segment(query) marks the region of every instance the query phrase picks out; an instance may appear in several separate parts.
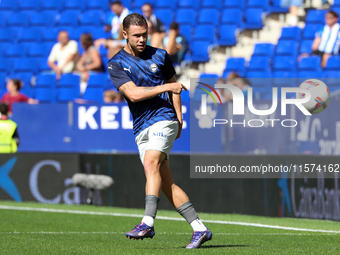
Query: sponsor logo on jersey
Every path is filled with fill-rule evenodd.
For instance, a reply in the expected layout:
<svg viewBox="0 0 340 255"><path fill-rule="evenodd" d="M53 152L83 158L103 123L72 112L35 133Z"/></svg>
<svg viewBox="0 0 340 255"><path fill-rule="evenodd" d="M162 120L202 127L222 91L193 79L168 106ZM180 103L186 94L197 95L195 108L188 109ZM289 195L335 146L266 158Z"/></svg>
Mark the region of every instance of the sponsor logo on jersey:
<svg viewBox="0 0 340 255"><path fill-rule="evenodd" d="M158 68L157 64L153 63L149 66L150 71L154 73L157 72Z"/></svg>

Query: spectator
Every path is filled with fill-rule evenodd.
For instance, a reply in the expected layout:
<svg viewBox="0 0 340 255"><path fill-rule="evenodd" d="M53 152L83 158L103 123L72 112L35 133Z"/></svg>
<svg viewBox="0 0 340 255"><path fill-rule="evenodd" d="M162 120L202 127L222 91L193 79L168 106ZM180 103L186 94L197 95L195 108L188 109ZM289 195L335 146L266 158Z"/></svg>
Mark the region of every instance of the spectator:
<svg viewBox="0 0 340 255"><path fill-rule="evenodd" d="M30 104L34 104L38 103L38 100L37 100L30 98L23 94L19 92L23 85L21 80L17 79L13 79L9 80L6 86L8 92L4 94L2 98L1 99L1 103L4 103L8 105L8 111L11 116L12 112L12 104L14 103L21 102L25 102Z"/></svg>
<svg viewBox="0 0 340 255"><path fill-rule="evenodd" d="M4 104L0 104L0 111L1 115L0 122L0 153L14 153L17 151L17 147L19 144L19 137L17 129L17 124L8 118L8 105Z"/></svg>
<svg viewBox="0 0 340 255"><path fill-rule="evenodd" d="M226 102L224 94L225 94L225 90L223 88L219 88L217 89L216 90L216 91L220 98L222 103L225 103ZM216 82L216 84L226 84L226 80L223 78L218 78ZM212 98L211 97L207 97L207 101L208 103L212 103L214 102Z"/></svg>
<svg viewBox="0 0 340 255"><path fill-rule="evenodd" d="M287 18L287 21L288 25L293 26L297 26L298 22L298 11L300 6L301 8L303 1L301 0L281 0L281 6L284 7L289 7L289 14Z"/></svg>
<svg viewBox="0 0 340 255"><path fill-rule="evenodd" d="M232 85L236 86L241 89L246 99L247 95L248 89L250 85L250 81L247 79L239 77L237 73L232 72L228 75L227 79L227 83ZM233 96L230 90L226 90L224 94L224 98L226 102L234 101L233 100Z"/></svg>
<svg viewBox="0 0 340 255"><path fill-rule="evenodd" d="M188 44L186 38L180 34L179 24L175 22L173 22L170 27L170 29L167 37L164 38L164 43L165 49L169 54L171 57L173 63L179 63L183 60L184 54L188 48Z"/></svg>
<svg viewBox="0 0 340 255"><path fill-rule="evenodd" d="M105 103L117 103L126 101L124 99L124 98L122 94L113 90L108 90L104 92L103 99Z"/></svg>
<svg viewBox="0 0 340 255"><path fill-rule="evenodd" d="M335 12L330 10L325 14L325 19L326 25L316 33L315 38L312 45L312 55L318 55L322 56L321 67L325 67L329 57L333 54L339 54L339 40L340 32L339 34L340 26L338 20L339 15Z"/></svg>
<svg viewBox="0 0 340 255"><path fill-rule="evenodd" d="M54 45L50 54L48 58L48 64L51 68L56 74L57 79L59 79L63 73L70 73L74 71L75 66L78 56L78 47L77 42L73 40L69 40L69 36L67 31L60 31L58 35L58 43Z"/></svg>
<svg viewBox="0 0 340 255"><path fill-rule="evenodd" d="M94 44L99 49L101 45L109 49L108 56L108 58L110 58L114 55L120 50L121 50L125 43L123 40L124 38L122 34L122 23L125 17L130 13L128 9L123 5L121 1L115 1L109 4L112 12L114 15L109 17L108 25L107 23L103 29L107 32L111 31L111 37L109 38L101 38L96 40Z"/></svg>
<svg viewBox="0 0 340 255"><path fill-rule="evenodd" d="M76 66L77 72L78 70L81 74L83 81L87 81L91 72L105 72L105 70L99 53L94 44L91 34L85 33L86 34L82 34L80 39L81 45L84 50L84 51L78 62Z"/></svg>
<svg viewBox="0 0 340 255"><path fill-rule="evenodd" d="M165 31L163 23L155 16L153 8L151 4L149 3L145 3L142 7L143 16L145 17L148 23L149 32L150 34L150 25L152 28L152 40L150 40L150 45L154 47L161 48L163 48L163 39L165 36Z"/></svg>

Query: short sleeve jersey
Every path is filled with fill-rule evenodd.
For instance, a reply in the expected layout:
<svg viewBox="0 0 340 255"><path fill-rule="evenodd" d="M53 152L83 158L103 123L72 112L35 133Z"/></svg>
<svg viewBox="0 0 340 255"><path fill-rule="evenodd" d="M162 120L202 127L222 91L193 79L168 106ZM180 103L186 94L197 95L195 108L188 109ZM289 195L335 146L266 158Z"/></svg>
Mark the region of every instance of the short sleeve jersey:
<svg viewBox="0 0 340 255"><path fill-rule="evenodd" d="M337 54L338 52L340 29L340 27L339 23L337 23L331 28L327 25L326 25L316 32L315 36L321 38L321 41L318 50L323 52L326 53L333 53Z"/></svg>
<svg viewBox="0 0 340 255"><path fill-rule="evenodd" d="M141 87L152 87L164 84L166 80L170 79L174 76L175 71L169 55L165 50L160 49L149 46L146 46L146 49L141 53L139 57L134 56L128 53L123 49L108 61L108 68L110 75L112 81L117 90L124 84L131 81ZM136 136L145 129L157 122L165 120L177 120L176 113L168 97L168 93L163 93L155 97L137 102L131 102L127 97L126 99L133 117L133 121L134 135Z"/></svg>

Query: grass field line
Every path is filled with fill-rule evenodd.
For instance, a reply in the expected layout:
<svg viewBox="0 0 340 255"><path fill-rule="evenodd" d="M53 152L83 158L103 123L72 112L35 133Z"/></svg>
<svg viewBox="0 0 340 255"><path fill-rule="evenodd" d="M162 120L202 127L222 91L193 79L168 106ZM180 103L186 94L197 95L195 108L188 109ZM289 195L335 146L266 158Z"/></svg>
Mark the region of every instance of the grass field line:
<svg viewBox="0 0 340 255"><path fill-rule="evenodd" d="M128 217L141 218L145 215L137 214L132 214L114 213L100 212L73 210L54 209L46 208L22 207L0 205L0 209L7 210L31 211L33 211L59 213L77 214L92 215L112 216L119 217ZM340 234L340 231L317 229L298 228L274 225L270 225L257 223L241 222L228 221L214 220L206 220L202 219L205 223L222 224L232 225L249 226L253 227L266 228L286 230L296 231L311 232L329 233ZM161 216L157 216L157 219L165 220L178 221L186 221L182 218Z"/></svg>
<svg viewBox="0 0 340 255"><path fill-rule="evenodd" d="M81 231L83 232L77 231L65 231L55 232L49 231L27 232L23 232L14 231L10 232L0 232L0 236L2 234L48 234L52 235L67 234L120 234L125 235L125 232L114 232L110 231L100 232L87 232ZM277 236L285 236L283 235L292 236L308 236L319 235L321 234L312 233L314 234L308 233L214 233L216 232L212 233L215 235L228 236L272 236L270 235ZM157 232L157 235L192 235L192 231L191 233L184 233L164 232ZM337 235L334 233L323 233L320 235Z"/></svg>

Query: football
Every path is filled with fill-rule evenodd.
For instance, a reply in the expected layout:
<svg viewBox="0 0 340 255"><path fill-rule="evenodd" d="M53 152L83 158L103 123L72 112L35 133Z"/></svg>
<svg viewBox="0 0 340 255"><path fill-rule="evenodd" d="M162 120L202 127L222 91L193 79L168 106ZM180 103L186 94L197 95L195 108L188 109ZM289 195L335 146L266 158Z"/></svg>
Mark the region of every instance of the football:
<svg viewBox="0 0 340 255"><path fill-rule="evenodd" d="M300 84L299 88L302 88L307 90L311 92L311 99L307 102L302 105L312 114L316 114L321 112L325 110L329 104L330 102L330 98L331 98L329 90L326 84L323 82L319 80L315 79L309 79ZM305 94L299 92L296 94L296 98L300 99L305 97Z"/></svg>

